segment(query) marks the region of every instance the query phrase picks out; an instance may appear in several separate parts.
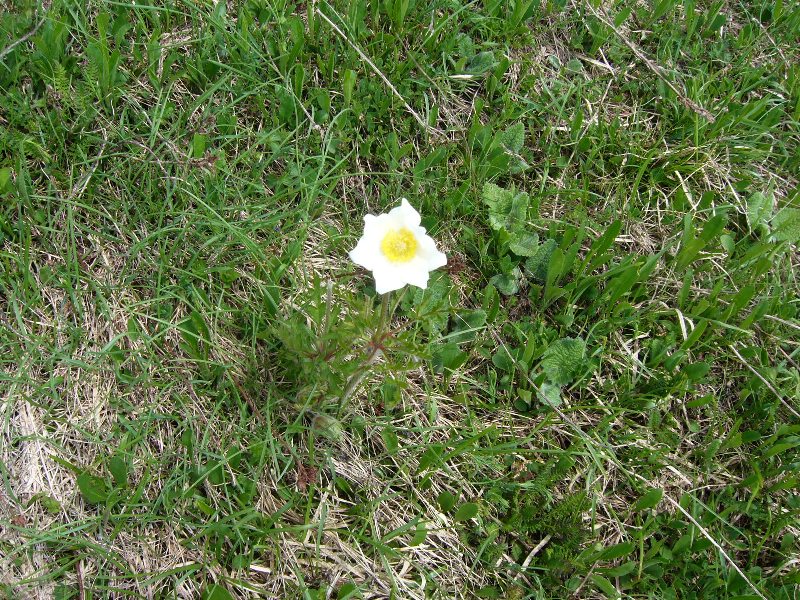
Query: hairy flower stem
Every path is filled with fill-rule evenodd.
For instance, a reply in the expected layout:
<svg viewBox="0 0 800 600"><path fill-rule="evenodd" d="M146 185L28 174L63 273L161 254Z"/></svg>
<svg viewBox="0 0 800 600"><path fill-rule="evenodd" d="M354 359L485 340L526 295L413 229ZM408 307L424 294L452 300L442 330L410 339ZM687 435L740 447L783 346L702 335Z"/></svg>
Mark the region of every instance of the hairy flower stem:
<svg viewBox="0 0 800 600"><path fill-rule="evenodd" d="M336 416L339 417L345 404L356 390L372 366L380 357L383 351L383 341L386 333L386 329L390 319L390 299L391 293L384 293L382 297L381 311L378 326L375 331L368 347L369 349L366 360L360 369L351 376L339 401Z"/></svg>
<svg viewBox="0 0 800 600"><path fill-rule="evenodd" d="M386 326L389 320L390 304L390 299L391 293L384 293L382 297L381 311L379 325L375 333L373 340L373 346L380 346L384 332Z"/></svg>

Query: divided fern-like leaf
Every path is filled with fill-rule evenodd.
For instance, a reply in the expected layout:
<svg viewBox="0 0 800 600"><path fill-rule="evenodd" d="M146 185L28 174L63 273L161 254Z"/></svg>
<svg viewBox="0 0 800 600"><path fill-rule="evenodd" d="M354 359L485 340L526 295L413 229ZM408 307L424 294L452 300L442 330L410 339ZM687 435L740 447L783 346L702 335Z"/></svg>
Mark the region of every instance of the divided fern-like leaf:
<svg viewBox="0 0 800 600"><path fill-rule="evenodd" d="M61 63L55 63L53 66L53 86L57 93L60 101L66 109L70 109L74 108L74 102L73 95L70 89L70 85L66 70Z"/></svg>
<svg viewBox="0 0 800 600"><path fill-rule="evenodd" d="M555 579L562 579L570 570L589 534L584 521L584 515L589 506L589 499L584 491L559 497L555 490L576 463L571 456L567 455L553 459L537 468L534 476L523 485L499 484L488 491L486 498L497 511L500 528L492 532L491 542L484 537L483 546L484 560L493 565L499 556L506 554L520 562L528 552L524 550L549 535L550 540L544 551L534 558L535 564L548 567Z"/></svg>
<svg viewBox="0 0 800 600"><path fill-rule="evenodd" d="M449 296L451 285L448 277L441 273L435 273L431 278L427 289L412 288L403 300L403 310L408 311L414 311L416 318L420 320L428 334L433 338L438 337L447 327L450 315L450 301Z"/></svg>

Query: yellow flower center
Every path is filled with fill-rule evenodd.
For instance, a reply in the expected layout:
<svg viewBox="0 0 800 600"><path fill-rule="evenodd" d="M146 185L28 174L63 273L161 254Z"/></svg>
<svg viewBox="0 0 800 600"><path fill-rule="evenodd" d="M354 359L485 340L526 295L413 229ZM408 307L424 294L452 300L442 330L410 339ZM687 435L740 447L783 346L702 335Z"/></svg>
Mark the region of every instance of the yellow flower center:
<svg viewBox="0 0 800 600"><path fill-rule="evenodd" d="M382 253L387 257L390 262L397 263L404 263L413 259L417 252L418 246L418 241L412 232L406 228L388 231L380 245Z"/></svg>

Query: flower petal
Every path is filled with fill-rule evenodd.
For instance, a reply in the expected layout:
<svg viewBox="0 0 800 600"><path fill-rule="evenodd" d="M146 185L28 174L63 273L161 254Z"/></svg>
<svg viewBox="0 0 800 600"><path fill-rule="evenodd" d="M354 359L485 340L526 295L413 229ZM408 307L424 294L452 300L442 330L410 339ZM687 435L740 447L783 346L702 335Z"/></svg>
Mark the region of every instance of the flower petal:
<svg viewBox="0 0 800 600"><path fill-rule="evenodd" d="M388 214L381 214L376 216L371 215L367 215L364 217L365 221L364 236L372 235L382 239L383 235L389 230L393 228L392 220ZM366 217L372 217L369 219Z"/></svg>
<svg viewBox="0 0 800 600"><path fill-rule="evenodd" d="M370 270L373 270L374 254L374 248L364 236L359 241L354 249L349 252L349 256L352 261L358 265Z"/></svg>
<svg viewBox="0 0 800 600"><path fill-rule="evenodd" d="M421 220L421 216L411 205L406 198L401 198L401 205L392 209L388 214L396 228L397 227L405 227L411 229L419 227Z"/></svg>
<svg viewBox="0 0 800 600"><path fill-rule="evenodd" d="M375 286L377 294L383 294L400 289L406 285L406 281L399 274L396 269L390 268L378 268L373 271L373 275L375 279Z"/></svg>
<svg viewBox="0 0 800 600"><path fill-rule="evenodd" d="M376 291L381 294L400 289L406 285L412 285L425 289L428 283L430 271L445 265L447 261L445 254L439 251L434 240L426 234L425 228L421 227L421 216L404 197L399 205L387 213L376 215L367 214L364 218L364 233L353 250L349 254L351 259L357 264L372 271L375 281ZM407 262L393 262L382 252L381 245L389 231L397 231L403 229L410 230L418 244L416 255Z"/></svg>
<svg viewBox="0 0 800 600"><path fill-rule="evenodd" d="M401 278L408 284L416 286L425 289L427 285L429 277L429 270L424 261L419 256L408 263L403 265L399 269Z"/></svg>
<svg viewBox="0 0 800 600"><path fill-rule="evenodd" d="M435 242L429 235L417 235L418 242L420 246L418 256L423 259L428 270L432 270L447 265L447 260L446 255L437 249Z"/></svg>
<svg viewBox="0 0 800 600"><path fill-rule="evenodd" d="M348 253L353 262L369 270L373 270L377 267L382 256L380 249L380 244L386 232L390 229L391 225L388 215L384 214L376 216L368 214L364 218L365 225L363 234L359 240L355 248Z"/></svg>

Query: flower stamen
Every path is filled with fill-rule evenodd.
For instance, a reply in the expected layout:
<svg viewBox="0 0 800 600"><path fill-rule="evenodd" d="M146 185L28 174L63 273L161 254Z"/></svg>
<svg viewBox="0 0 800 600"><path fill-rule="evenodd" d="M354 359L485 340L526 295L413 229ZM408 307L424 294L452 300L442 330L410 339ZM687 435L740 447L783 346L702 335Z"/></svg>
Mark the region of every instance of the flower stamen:
<svg viewBox="0 0 800 600"><path fill-rule="evenodd" d="M413 232L406 228L401 228L396 230L391 230L387 232L380 244L380 248L382 252L391 263L404 263L410 261L416 256L418 248L418 242Z"/></svg>

